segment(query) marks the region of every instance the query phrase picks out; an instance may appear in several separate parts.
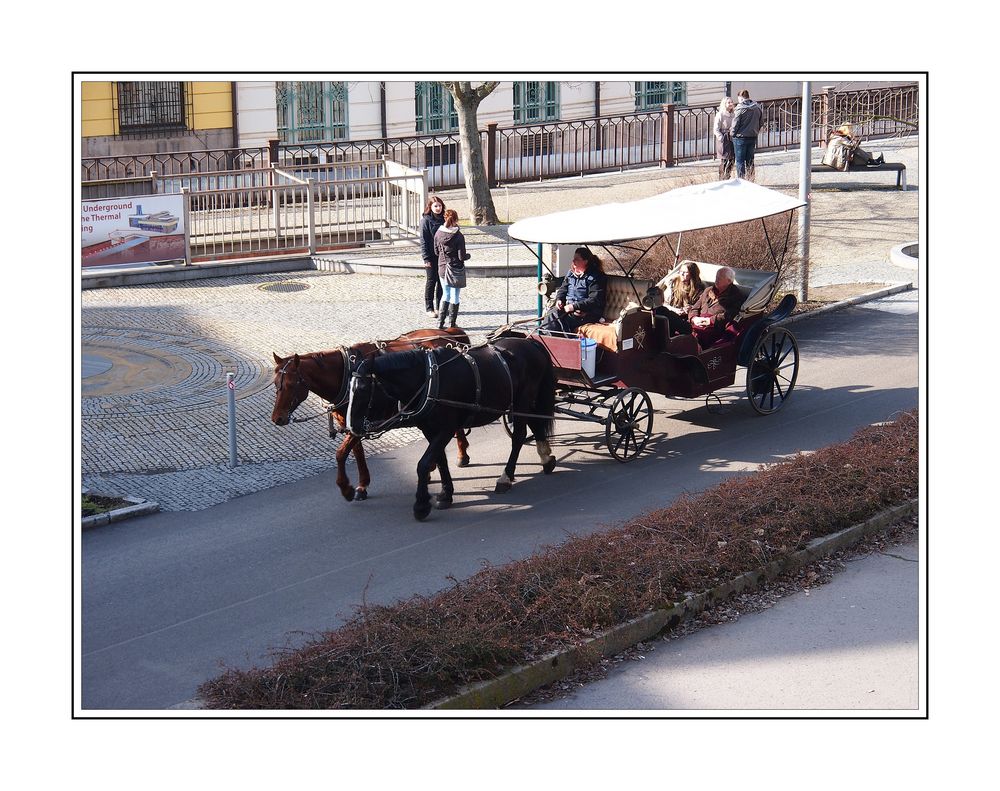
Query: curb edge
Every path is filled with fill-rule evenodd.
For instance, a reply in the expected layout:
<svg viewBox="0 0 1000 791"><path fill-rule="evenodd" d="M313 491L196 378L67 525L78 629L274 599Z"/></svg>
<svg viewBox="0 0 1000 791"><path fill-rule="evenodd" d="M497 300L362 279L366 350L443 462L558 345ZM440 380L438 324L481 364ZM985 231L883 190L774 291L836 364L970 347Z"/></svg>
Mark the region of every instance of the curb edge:
<svg viewBox="0 0 1000 791"><path fill-rule="evenodd" d="M877 514L866 521L829 535L813 539L805 548L751 571L742 573L729 581L687 598L671 607L651 612L608 630L576 646L552 652L529 664L517 667L493 679L467 686L454 695L427 705L424 709L491 709L498 708L542 686L565 677L583 663L595 656L613 656L699 613L712 604L749 589L753 589L787 571L791 571L852 544L901 517L917 511L918 501L914 499Z"/></svg>

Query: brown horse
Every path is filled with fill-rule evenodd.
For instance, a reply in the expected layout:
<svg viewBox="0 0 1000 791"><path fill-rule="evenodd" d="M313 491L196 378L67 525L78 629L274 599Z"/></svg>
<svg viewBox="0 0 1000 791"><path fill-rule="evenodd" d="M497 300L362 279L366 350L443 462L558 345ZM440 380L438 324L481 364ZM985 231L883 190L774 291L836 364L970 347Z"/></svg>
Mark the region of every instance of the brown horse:
<svg viewBox="0 0 1000 791"><path fill-rule="evenodd" d="M389 341L364 342L349 347L282 358L273 352L275 364L274 379L276 397L271 419L276 425L283 426L288 424L295 409L313 392L331 404L329 427L331 437L335 437L338 431L344 432L344 438L337 451L337 486L347 501L367 499L370 476L360 438L346 432L345 419L349 395L350 373L362 361L383 353L471 344L468 335L460 328L414 330ZM458 446L458 467L469 465L468 442L464 431L456 431L454 435ZM359 484L355 490L346 472L346 458L353 451L358 468ZM387 404L383 406L390 411L383 417L388 417L395 408L395 404Z"/></svg>

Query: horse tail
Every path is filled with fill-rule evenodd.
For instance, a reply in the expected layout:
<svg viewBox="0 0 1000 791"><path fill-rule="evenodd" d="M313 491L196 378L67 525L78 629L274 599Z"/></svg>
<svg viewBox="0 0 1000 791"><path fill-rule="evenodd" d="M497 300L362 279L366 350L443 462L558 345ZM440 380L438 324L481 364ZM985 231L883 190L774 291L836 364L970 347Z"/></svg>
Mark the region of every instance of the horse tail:
<svg viewBox="0 0 1000 791"><path fill-rule="evenodd" d="M538 388L533 409L534 414L548 416L544 419L537 419L532 427L536 439L547 440L552 437L554 430L554 422L557 378L554 367L548 353L544 348L539 346L540 353L539 357L540 363L544 366L543 373L538 382Z"/></svg>

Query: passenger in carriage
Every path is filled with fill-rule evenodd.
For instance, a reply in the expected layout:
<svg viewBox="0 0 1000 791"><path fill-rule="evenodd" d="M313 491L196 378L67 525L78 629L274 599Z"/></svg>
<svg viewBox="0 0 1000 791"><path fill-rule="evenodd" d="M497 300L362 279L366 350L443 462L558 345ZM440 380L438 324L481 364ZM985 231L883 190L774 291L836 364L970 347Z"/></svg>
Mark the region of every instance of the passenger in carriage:
<svg viewBox="0 0 1000 791"><path fill-rule="evenodd" d="M688 262L684 263L681 271L671 279L671 296L666 306L676 314L686 314L687 309L696 303L706 287L700 276L700 270L696 262Z"/></svg>
<svg viewBox="0 0 1000 791"><path fill-rule="evenodd" d="M686 317L667 312L667 318L672 333L694 334L702 348L708 348L723 337L727 326L736 316L747 297L747 293L734 283L736 273L729 267L722 267L717 271L714 284L703 291L694 304L687 309Z"/></svg>
<svg viewBox="0 0 1000 791"><path fill-rule="evenodd" d="M586 247L578 247L575 251L570 272L565 277L562 286L555 292L555 306L545 317L540 325L541 329L573 333L583 324L599 322L603 315L606 299L607 279L601 260Z"/></svg>

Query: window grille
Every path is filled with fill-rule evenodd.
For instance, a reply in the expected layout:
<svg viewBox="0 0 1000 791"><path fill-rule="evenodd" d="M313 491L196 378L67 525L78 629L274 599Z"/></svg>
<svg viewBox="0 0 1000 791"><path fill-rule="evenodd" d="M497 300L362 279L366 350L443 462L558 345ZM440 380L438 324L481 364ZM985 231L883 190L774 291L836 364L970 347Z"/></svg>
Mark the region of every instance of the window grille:
<svg viewBox="0 0 1000 791"><path fill-rule="evenodd" d="M521 157L545 156L552 153L554 135L550 132L548 133L542 133L523 135L521 138Z"/></svg>
<svg viewBox="0 0 1000 791"><path fill-rule="evenodd" d="M435 167L439 166L452 165L458 163L458 144L454 143L426 147L426 152L425 159L427 167Z"/></svg>
<svg viewBox="0 0 1000 791"><path fill-rule="evenodd" d="M116 91L119 134L153 133L161 131L173 131L186 129L186 117L185 86L183 82L118 82Z"/></svg>
<svg viewBox="0 0 1000 791"><path fill-rule="evenodd" d="M651 81L647 82L635 82L635 110L657 109L666 104L686 104L686 82L659 81Z"/></svg>
<svg viewBox="0 0 1000 791"><path fill-rule="evenodd" d="M532 123L542 121L555 120L559 119L559 95L557 82L531 82L523 81L513 83L514 95L514 121L519 124Z"/></svg>
<svg viewBox="0 0 1000 791"><path fill-rule="evenodd" d="M458 129L458 118L453 96L440 82L415 82L416 132L421 133L450 132Z"/></svg>
<svg viewBox="0 0 1000 791"><path fill-rule="evenodd" d="M276 100L278 120L278 134L280 142L292 144L345 140L348 136L348 92L346 82L276 82Z"/></svg>

